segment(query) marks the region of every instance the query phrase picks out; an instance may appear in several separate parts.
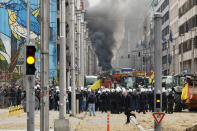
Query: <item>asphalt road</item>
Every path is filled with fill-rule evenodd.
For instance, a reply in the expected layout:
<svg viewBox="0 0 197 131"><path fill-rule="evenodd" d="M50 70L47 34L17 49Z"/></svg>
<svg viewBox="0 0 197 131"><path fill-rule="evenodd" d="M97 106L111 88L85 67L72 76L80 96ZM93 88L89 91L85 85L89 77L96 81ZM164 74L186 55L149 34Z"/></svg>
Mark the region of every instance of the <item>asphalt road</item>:
<svg viewBox="0 0 197 131"><path fill-rule="evenodd" d="M96 116L89 116L89 113L83 113L76 116L78 117L69 117L69 114L65 117L69 119L71 128L76 131L106 131L107 127L107 113L104 113L96 112ZM163 131L185 131L187 127L191 127L197 124L196 117L197 119L197 114L196 112L192 112L184 111L185 112L170 114L166 114L162 122ZM26 113L24 113L16 115L9 117L8 114L8 110L6 109L0 109L0 131L25 131L26 129L26 117L27 119ZM128 131L130 130L135 131L139 131L139 130L136 125L132 122L129 124L125 124L126 120L126 116L122 113L123 114L110 114L110 131ZM151 113L144 114L140 114L136 113L137 119L137 120L141 126L146 130L144 131L152 131L154 127L154 119ZM57 111L50 111L50 131L53 131L54 125L54 121L56 118L57 120L59 115ZM39 130L40 124L40 113L36 111L35 118L35 125L36 131Z"/></svg>

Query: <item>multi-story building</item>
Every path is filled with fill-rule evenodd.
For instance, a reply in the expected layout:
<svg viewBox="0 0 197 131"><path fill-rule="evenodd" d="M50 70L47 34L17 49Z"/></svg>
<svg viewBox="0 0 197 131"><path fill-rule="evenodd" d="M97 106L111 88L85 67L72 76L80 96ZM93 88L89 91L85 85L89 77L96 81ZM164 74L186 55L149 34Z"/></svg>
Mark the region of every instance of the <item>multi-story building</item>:
<svg viewBox="0 0 197 131"><path fill-rule="evenodd" d="M178 40L179 45L178 50L179 48L179 73L183 72L190 73L197 71L197 67L195 66L197 63L196 59L197 55L197 49L196 51L197 43L196 29L197 25L197 1L195 0L179 0L178 9L179 7L179 20L178 24L179 28L179 42Z"/></svg>
<svg viewBox="0 0 197 131"><path fill-rule="evenodd" d="M179 51L178 47L179 43L178 44L179 38L179 29L178 22L179 24L178 7L179 1L177 0L170 0L169 3L170 7L169 12L170 12L169 16L170 24L170 30L172 34L172 41L170 41L169 46L169 50L170 54L169 63L170 70L168 71L173 72L175 72L173 73L179 74Z"/></svg>
<svg viewBox="0 0 197 131"><path fill-rule="evenodd" d="M164 75L170 74L169 73L169 63L170 65L169 58L169 49L168 47L169 43L169 39L168 39L170 31L170 27L169 12L170 7L169 4L169 0L160 0L155 7L155 12L161 12L162 14L162 70Z"/></svg>
<svg viewBox="0 0 197 131"><path fill-rule="evenodd" d="M197 67L195 66L197 63L197 59L196 61L197 55L196 51L197 45L197 35L196 31L197 21L197 1L195 0L161 0L156 2L155 8L155 12L161 12L163 16L162 21L162 40L163 38L162 44L163 56L162 60L163 72L164 75L171 74L169 73L174 72L175 74L186 73L193 73L197 71Z"/></svg>
<svg viewBox="0 0 197 131"><path fill-rule="evenodd" d="M84 75L91 75L98 71L96 71L96 69L98 64L97 57L94 50L93 50L91 41L87 41L89 38L86 25L87 24L84 20L84 14L85 12L83 7L81 7L85 5L79 2L83 2L79 0L75 0L75 31L75 48L75 56L75 60L74 58L75 64L75 69L76 81L78 86L83 86L84 80ZM66 0L66 5L65 3L66 9L66 15L65 13L66 20L65 24L66 24L65 28L66 34L66 60L67 76L68 80L67 81L67 86L70 86L71 70L71 56L72 58L71 51L71 39L69 31L71 26L70 25L70 9L69 4L70 6L69 0ZM57 43L56 41L57 47L57 52L58 74L59 76L60 67L59 63L60 59L60 23L60 4L61 0L57 0Z"/></svg>

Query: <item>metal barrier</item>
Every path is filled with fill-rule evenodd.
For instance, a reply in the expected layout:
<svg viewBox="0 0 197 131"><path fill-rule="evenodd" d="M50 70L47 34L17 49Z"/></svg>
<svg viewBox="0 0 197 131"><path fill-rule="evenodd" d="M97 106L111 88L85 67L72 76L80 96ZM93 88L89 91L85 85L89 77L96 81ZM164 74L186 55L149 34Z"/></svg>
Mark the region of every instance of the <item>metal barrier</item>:
<svg viewBox="0 0 197 131"><path fill-rule="evenodd" d="M14 106L9 107L8 111L9 109L9 112L8 116L11 116L19 114L24 113L24 106L21 104L22 105Z"/></svg>

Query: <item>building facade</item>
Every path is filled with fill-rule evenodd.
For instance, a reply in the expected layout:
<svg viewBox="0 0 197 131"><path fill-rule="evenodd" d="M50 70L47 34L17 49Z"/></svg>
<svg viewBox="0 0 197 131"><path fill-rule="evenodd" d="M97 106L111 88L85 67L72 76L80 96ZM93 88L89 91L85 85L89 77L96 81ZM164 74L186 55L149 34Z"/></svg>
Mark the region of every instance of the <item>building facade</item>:
<svg viewBox="0 0 197 131"><path fill-rule="evenodd" d="M162 59L163 75L170 75L170 73L174 72L175 74L186 73L193 73L197 71L197 59L196 61L197 55L197 50L196 52L197 44L196 30L197 22L197 1L195 0L162 0L155 2L155 0L154 1L154 12L161 12L162 14L162 50L163 55Z"/></svg>
<svg viewBox="0 0 197 131"><path fill-rule="evenodd" d="M179 25L178 23L179 29L179 67L179 72L193 73L197 71L196 64L197 66L196 58L197 54L196 47L197 39L196 35L197 17L197 1L195 0L179 0L179 7L178 5L179 11Z"/></svg>
<svg viewBox="0 0 197 131"><path fill-rule="evenodd" d="M170 21L169 17L170 11L169 13L170 8L169 1L171 0L160 0L156 6L155 7L154 11L157 12L161 12L162 14L162 71L164 75L170 74L169 73L169 66L171 63L169 61L170 57L169 48L170 42L168 38L169 38L170 28Z"/></svg>

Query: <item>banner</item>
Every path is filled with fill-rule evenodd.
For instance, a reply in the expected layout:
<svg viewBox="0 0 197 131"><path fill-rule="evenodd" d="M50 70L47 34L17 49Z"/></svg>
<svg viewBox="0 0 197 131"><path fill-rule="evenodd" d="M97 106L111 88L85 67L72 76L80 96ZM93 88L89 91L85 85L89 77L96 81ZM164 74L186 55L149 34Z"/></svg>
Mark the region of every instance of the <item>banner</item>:
<svg viewBox="0 0 197 131"><path fill-rule="evenodd" d="M94 83L90 88L90 89L95 90L100 88L101 86L101 79L100 79Z"/></svg>

